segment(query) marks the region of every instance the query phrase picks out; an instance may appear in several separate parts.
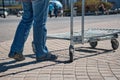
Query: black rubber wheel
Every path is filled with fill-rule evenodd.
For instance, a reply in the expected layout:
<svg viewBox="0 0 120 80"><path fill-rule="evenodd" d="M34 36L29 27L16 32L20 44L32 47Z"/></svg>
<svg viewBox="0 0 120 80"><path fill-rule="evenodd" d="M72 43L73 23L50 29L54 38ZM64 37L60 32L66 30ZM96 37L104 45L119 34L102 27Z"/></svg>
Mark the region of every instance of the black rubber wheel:
<svg viewBox="0 0 120 80"><path fill-rule="evenodd" d="M118 49L119 45L119 43L116 39L112 39L111 41L111 45L113 49L114 50Z"/></svg>
<svg viewBox="0 0 120 80"><path fill-rule="evenodd" d="M98 43L97 41L93 42L90 42L90 46L93 48L97 48L96 47Z"/></svg>
<svg viewBox="0 0 120 80"><path fill-rule="evenodd" d="M73 60L74 48L71 44L69 47L69 58L70 56L69 62L73 62Z"/></svg>

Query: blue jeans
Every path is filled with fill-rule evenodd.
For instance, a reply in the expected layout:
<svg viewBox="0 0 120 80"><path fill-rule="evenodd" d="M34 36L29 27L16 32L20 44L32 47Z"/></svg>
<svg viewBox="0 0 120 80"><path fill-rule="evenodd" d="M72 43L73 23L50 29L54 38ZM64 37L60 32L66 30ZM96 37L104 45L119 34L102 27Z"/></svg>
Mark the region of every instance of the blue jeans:
<svg viewBox="0 0 120 80"><path fill-rule="evenodd" d="M22 19L17 28L13 42L11 46L10 53L9 51L9 56L12 57L16 54L14 53L22 54L23 52L24 44L28 37L32 24L33 24L33 42L36 50L35 54L36 52L36 57L41 57L39 56L46 55L48 52L48 50L46 46L46 36L47 32L46 25L47 16L48 12L48 8L49 0L36 0L30 1L30 0L26 2L21 2L23 3L23 7L24 13L22 17Z"/></svg>

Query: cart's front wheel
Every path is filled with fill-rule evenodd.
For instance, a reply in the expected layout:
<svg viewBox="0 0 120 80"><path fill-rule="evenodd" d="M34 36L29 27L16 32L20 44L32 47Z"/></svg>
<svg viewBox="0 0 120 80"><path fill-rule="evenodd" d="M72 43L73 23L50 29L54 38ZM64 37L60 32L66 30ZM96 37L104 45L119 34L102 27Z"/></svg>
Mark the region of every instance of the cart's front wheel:
<svg viewBox="0 0 120 80"><path fill-rule="evenodd" d="M98 42L96 41L94 42L90 42L90 46L93 48L95 48L97 46Z"/></svg>
<svg viewBox="0 0 120 80"><path fill-rule="evenodd" d="M70 58L69 61L72 62L73 62L73 57L74 51L74 47L75 46L71 45L69 47L69 54Z"/></svg>
<svg viewBox="0 0 120 80"><path fill-rule="evenodd" d="M113 50L114 50L118 49L119 45L119 41L118 43L117 39L111 39L111 42Z"/></svg>

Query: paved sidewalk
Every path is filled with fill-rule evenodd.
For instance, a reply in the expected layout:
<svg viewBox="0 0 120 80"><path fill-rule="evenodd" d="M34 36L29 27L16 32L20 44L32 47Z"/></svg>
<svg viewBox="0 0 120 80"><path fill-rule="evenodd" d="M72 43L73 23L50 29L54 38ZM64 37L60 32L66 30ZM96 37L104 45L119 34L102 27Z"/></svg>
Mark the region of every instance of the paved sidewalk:
<svg viewBox="0 0 120 80"><path fill-rule="evenodd" d="M31 44L32 39L33 38L29 37L25 46L25 48L24 55L26 56L26 60L19 62L14 61L14 60L7 57L9 50L9 46L10 48L11 41L7 41L2 43L0 43L0 80L120 80L120 47L118 50L114 51L112 51L111 45L109 40L100 42L99 43L96 49L91 49L88 44L80 45L76 45L75 47L77 50L74 55L74 62L70 63L66 63L67 60L69 60L68 48L69 46L69 41L59 40L48 40L47 43L49 49L53 54L58 55L58 59L55 61L48 61L36 63L34 55L32 51ZM118 40L120 41L120 37ZM107 45L102 45L105 44Z"/></svg>
<svg viewBox="0 0 120 80"><path fill-rule="evenodd" d="M12 59L7 57L12 40L7 41L0 43L0 80L120 80L120 47L115 51L113 51L111 45L110 40L102 41L98 42L98 47L97 45L96 49L91 49L88 43L81 45L82 44L75 45L76 50L74 54L74 62L70 63L66 63L69 59L69 52L68 48L70 43L69 42L69 41L53 39L49 40L47 40L47 45L50 51L54 54L58 56L58 58L56 61L52 61L36 62L34 53L33 53L31 45L32 40L32 36L29 36L29 37L25 45L24 54L26 58L24 61L18 62ZM91 27L100 28L106 28L108 29L113 28L120 29L120 18L115 19L117 20L110 20L109 24L107 21L100 23L99 24L99 20L97 23L85 24L87 28ZM77 21L75 25L79 27L79 21ZM60 21L58 21L59 25L64 27L63 24L60 23ZM63 29L59 30L54 32L58 32L63 31ZM49 23L49 24L47 25L54 26ZM118 38L119 43L120 42L120 38ZM110 17L114 18L114 16L110 16ZM64 22L65 24L68 22Z"/></svg>

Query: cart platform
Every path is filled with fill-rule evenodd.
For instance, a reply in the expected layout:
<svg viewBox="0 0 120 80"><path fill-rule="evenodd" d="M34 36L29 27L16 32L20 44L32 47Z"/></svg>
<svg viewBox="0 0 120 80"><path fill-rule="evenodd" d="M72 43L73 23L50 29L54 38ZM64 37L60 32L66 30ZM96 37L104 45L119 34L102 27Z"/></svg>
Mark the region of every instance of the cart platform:
<svg viewBox="0 0 120 80"><path fill-rule="evenodd" d="M93 29L89 29L84 32L84 43L89 42L93 42L103 40L109 39L116 38L120 35L120 29L99 29L91 28ZM48 34L47 37L49 39L57 39L70 40L70 33L68 32L64 33L54 34ZM72 38L75 43L81 43L82 38L81 37L81 32L74 32L73 34L73 38Z"/></svg>

